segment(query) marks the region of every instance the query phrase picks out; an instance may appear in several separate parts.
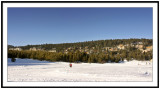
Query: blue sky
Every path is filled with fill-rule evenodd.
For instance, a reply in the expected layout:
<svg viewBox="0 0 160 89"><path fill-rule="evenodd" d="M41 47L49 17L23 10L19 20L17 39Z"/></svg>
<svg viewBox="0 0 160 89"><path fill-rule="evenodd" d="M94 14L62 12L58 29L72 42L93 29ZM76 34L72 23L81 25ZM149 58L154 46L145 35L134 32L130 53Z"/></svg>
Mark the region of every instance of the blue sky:
<svg viewBox="0 0 160 89"><path fill-rule="evenodd" d="M8 44L10 45L19 46L39 44L43 44L47 43L50 44L75 42L79 42L95 40L114 39L118 39L139 38L143 38L152 39L153 24L152 20L152 8L8 8Z"/></svg>

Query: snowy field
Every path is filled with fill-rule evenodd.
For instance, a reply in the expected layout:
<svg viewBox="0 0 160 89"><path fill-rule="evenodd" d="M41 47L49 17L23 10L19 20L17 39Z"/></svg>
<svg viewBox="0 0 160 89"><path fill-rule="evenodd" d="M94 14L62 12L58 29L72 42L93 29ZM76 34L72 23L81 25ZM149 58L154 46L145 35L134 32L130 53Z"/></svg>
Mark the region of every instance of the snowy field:
<svg viewBox="0 0 160 89"><path fill-rule="evenodd" d="M12 63L10 58L8 58L8 81L13 82L25 81L45 82L74 82L85 82L90 81L88 82L102 81L100 82L107 81L152 81L152 62L148 61L132 61L128 62L126 61L123 63L103 63L105 64L94 63L88 64L90 63L82 63L76 64L78 63L72 63L72 68L69 67L69 63L65 62L53 62L41 61L29 59L16 59L16 61Z"/></svg>

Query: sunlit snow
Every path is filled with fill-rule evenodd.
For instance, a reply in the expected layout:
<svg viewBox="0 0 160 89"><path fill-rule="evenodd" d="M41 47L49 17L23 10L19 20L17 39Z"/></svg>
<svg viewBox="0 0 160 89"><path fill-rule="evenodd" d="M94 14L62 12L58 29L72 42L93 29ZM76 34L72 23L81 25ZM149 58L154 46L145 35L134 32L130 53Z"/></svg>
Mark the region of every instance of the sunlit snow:
<svg viewBox="0 0 160 89"><path fill-rule="evenodd" d="M33 81L40 82L38 81L53 82L51 81L58 82L62 82L73 81L77 82L94 81L152 81L152 62L148 61L133 61L127 62L127 61L120 63L106 63L102 64L96 63L72 63L72 68L69 67L69 63L67 62L53 62L41 61L29 59L16 59L15 63L14 61L13 63L9 57L8 60L8 81L16 82L19 81Z"/></svg>

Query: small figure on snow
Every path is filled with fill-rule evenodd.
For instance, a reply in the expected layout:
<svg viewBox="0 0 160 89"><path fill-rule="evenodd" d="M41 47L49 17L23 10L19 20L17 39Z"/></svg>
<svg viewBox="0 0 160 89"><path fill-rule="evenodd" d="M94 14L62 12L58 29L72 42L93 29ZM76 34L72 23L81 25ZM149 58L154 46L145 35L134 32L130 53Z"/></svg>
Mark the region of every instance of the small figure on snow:
<svg viewBox="0 0 160 89"><path fill-rule="evenodd" d="M149 75L149 73L147 72L145 72L145 75Z"/></svg>
<svg viewBox="0 0 160 89"><path fill-rule="evenodd" d="M72 67L72 66L71 62L69 66Z"/></svg>

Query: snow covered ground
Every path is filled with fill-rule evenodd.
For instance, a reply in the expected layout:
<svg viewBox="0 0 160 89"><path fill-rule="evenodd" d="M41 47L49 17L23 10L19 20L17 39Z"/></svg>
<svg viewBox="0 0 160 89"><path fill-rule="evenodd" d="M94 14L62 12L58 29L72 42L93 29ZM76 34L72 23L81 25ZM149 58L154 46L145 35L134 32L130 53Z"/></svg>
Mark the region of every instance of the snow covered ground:
<svg viewBox="0 0 160 89"><path fill-rule="evenodd" d="M102 81L100 82L107 81L152 81L152 62L148 61L132 61L128 62L126 61L123 63L103 63L105 64L94 63L88 64L90 63L79 63L81 64L72 63L72 68L69 67L69 63L65 62L53 62L41 61L29 59L16 59L16 61L12 63L10 58L8 58L8 81L13 82L25 81L46 82L52 82L50 81L59 82L71 82L75 81L77 82L81 82L94 81L92 82L98 81Z"/></svg>

